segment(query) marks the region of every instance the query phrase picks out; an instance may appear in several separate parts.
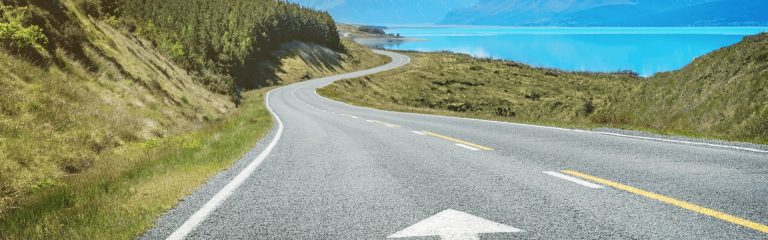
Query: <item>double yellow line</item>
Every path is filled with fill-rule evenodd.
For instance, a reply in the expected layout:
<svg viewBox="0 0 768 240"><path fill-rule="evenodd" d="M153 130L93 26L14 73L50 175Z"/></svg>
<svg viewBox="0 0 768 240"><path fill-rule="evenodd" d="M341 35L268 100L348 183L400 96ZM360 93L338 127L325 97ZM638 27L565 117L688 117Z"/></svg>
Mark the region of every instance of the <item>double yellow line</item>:
<svg viewBox="0 0 768 240"><path fill-rule="evenodd" d="M768 233L768 226L742 218L731 215L715 210L707 208L673 198L640 189L612 181L571 170L564 170L563 173L567 174L587 180L605 185L621 190L635 194L675 206L718 219L764 233Z"/></svg>
<svg viewBox="0 0 768 240"><path fill-rule="evenodd" d="M423 133L432 136L440 138L458 143L463 144L470 147L476 148L481 150L490 151L494 150L493 148L487 147L480 145L472 143L457 139L442 135L439 134L426 131L420 131Z"/></svg>

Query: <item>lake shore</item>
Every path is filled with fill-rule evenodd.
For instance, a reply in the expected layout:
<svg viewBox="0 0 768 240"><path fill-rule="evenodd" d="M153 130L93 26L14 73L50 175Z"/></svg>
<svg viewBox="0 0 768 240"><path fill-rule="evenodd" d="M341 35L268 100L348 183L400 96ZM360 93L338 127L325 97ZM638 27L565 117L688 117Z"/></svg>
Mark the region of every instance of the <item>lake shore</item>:
<svg viewBox="0 0 768 240"><path fill-rule="evenodd" d="M602 27L598 28L578 27L567 28L559 27L465 27L394 27L385 29L389 35L401 36L420 39L420 41L381 41L361 42L362 44L394 50L433 52L446 51L467 54L477 57L510 60L524 63L533 66L583 72L615 72L632 71L643 77L650 77L657 73L678 70L696 58L720 48L737 43L744 37L768 30L768 28L723 27L713 28L690 27L684 28L664 28L640 27L630 28Z"/></svg>
<svg viewBox="0 0 768 240"><path fill-rule="evenodd" d="M469 55L444 52L400 52L411 57L411 64L403 68L361 78L339 81L318 91L321 95L356 105L394 111L413 112L584 129L605 128L643 131L648 133L761 144L768 144L766 96L762 92L768 87L765 72L768 56L768 33L746 37L738 43L707 53L681 69L659 73L647 78L628 72L601 73L597 72L577 72L535 67L512 61L473 57Z"/></svg>

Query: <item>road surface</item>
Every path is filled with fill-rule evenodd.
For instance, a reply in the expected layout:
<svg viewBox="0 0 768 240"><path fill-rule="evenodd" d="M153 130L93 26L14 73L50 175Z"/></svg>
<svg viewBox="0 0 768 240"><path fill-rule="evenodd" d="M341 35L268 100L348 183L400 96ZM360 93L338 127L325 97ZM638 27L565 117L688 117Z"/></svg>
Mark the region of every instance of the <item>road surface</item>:
<svg viewBox="0 0 768 240"><path fill-rule="evenodd" d="M387 65L365 71L297 83L272 91L266 98L277 119L273 132L232 168L221 173L158 220L156 226L144 235L145 239L536 239L768 239L768 153L762 150L680 141L668 141L585 131L375 110L347 105L318 96L314 90L337 80L384 71L408 64L408 56L380 51L394 59Z"/></svg>

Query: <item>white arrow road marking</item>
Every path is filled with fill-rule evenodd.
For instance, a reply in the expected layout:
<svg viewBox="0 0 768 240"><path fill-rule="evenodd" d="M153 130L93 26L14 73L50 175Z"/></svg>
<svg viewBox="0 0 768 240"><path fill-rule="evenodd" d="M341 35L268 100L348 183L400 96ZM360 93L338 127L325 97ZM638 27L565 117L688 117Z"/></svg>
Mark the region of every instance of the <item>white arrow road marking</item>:
<svg viewBox="0 0 768 240"><path fill-rule="evenodd" d="M523 230L495 222L456 210L451 209L447 209L387 237L390 238L424 237L433 236L438 236L444 240L475 240L479 239L478 234L485 233L510 233L523 232Z"/></svg>
<svg viewBox="0 0 768 240"><path fill-rule="evenodd" d="M474 151L479 151L480 149L469 146L462 144L458 143L454 145L467 149Z"/></svg>
<svg viewBox="0 0 768 240"><path fill-rule="evenodd" d="M546 171L542 173L544 173L548 175L563 179L569 181L591 188L596 189L600 189L604 188L604 186L585 181L577 178L566 175L557 172L547 171Z"/></svg>

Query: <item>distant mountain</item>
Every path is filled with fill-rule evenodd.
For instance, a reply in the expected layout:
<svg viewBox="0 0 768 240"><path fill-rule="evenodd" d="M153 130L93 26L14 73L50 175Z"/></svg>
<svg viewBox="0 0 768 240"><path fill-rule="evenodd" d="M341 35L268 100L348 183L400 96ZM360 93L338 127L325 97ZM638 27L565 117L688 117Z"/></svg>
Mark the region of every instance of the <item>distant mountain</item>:
<svg viewBox="0 0 768 240"><path fill-rule="evenodd" d="M695 26L764 26L768 25L768 1L764 0L742 0L738 1L721 1L706 3L685 8L668 11L652 15L647 18L647 25L652 26L686 26L690 25Z"/></svg>
<svg viewBox="0 0 768 240"><path fill-rule="evenodd" d="M478 3L470 7L456 10L448 14L442 23L455 24L506 25L546 25L554 21L559 21L560 15L608 6L621 5L630 5L634 2L627 0L595 0L589 1L567 0L480 0Z"/></svg>
<svg viewBox="0 0 768 240"><path fill-rule="evenodd" d="M768 25L768 1L760 0L756 1L752 0L590 0L586 1L572 0L481 0L476 4L472 6L455 10L448 14L441 24L491 25L534 26L745 26Z"/></svg>
<svg viewBox="0 0 768 240"><path fill-rule="evenodd" d="M768 26L768 0L288 0L311 8L328 11L339 22L372 25L456 24L469 25L536 26Z"/></svg>
<svg viewBox="0 0 768 240"><path fill-rule="evenodd" d="M442 21L448 13L456 9L468 7L476 4L479 0L288 0L311 8L322 10L327 10L338 22L373 25L393 25L416 24L433 24Z"/></svg>

